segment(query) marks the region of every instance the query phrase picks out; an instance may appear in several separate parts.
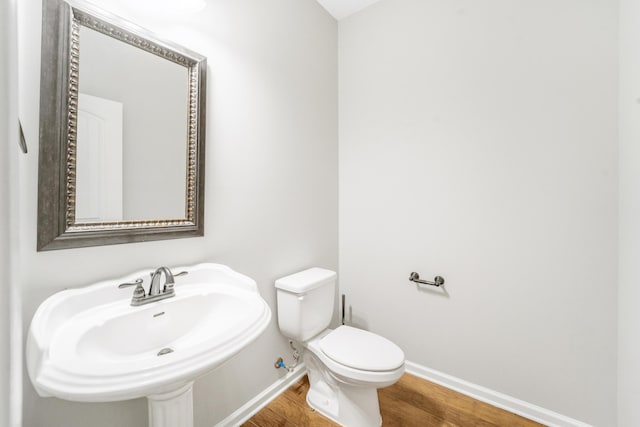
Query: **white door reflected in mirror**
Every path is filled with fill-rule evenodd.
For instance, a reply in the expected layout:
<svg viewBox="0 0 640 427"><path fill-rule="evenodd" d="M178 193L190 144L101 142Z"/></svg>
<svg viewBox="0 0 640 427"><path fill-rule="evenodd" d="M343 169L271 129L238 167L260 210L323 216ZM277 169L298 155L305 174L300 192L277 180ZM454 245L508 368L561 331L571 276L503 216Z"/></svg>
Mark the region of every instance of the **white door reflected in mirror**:
<svg viewBox="0 0 640 427"><path fill-rule="evenodd" d="M78 121L78 140L83 142L77 148L76 185L76 222L80 223L95 222L118 221L123 220L123 159L122 155L123 135L123 104L115 101L80 93L79 98Z"/></svg>

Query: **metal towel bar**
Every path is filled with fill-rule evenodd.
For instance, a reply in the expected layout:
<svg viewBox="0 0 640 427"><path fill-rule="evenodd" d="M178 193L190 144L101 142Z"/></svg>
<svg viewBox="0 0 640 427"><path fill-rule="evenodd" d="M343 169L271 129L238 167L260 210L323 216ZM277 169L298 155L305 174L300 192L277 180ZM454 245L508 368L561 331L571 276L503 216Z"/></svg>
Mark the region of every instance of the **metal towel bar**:
<svg viewBox="0 0 640 427"><path fill-rule="evenodd" d="M418 273L413 271L410 275L409 280L416 283L438 287L443 286L445 282L444 278L440 276L435 277L433 282L422 280L420 278Z"/></svg>

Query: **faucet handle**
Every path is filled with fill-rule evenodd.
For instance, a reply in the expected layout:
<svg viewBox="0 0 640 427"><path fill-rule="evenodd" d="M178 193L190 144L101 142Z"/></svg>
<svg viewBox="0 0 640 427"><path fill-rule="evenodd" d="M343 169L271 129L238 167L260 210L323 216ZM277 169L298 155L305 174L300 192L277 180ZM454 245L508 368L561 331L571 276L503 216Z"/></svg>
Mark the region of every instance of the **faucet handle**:
<svg viewBox="0 0 640 427"><path fill-rule="evenodd" d="M134 281L135 282L130 282L122 283L117 287L119 288L123 288L131 286L141 286L143 282L143 278L139 278Z"/></svg>
<svg viewBox="0 0 640 427"><path fill-rule="evenodd" d="M123 288L131 286L135 286L135 288L132 297L132 304L137 301L144 299L146 295L145 291L143 287L143 278L138 278L133 282L129 282L120 284L117 288Z"/></svg>
<svg viewBox="0 0 640 427"><path fill-rule="evenodd" d="M170 283L166 283L165 285L164 292L169 293L173 293L174 291L174 283L172 280ZM173 277L183 276L188 274L188 271L182 271L176 274L172 274Z"/></svg>

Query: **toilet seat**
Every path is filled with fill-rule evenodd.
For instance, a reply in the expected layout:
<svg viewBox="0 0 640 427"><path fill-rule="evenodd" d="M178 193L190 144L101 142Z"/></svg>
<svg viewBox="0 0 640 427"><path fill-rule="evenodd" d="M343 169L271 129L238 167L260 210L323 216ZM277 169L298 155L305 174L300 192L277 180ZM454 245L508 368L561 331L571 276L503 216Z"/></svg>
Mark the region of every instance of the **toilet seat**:
<svg viewBox="0 0 640 427"><path fill-rule="evenodd" d="M324 338L334 333L336 330L327 329L309 341L305 343L306 348L318 358L328 369L337 380L354 385L371 386L379 388L394 384L403 374L405 369L404 362L404 354L401 349L401 360L396 360L399 365L389 370L383 370L379 371L360 369L356 368L340 363L327 355L321 348L321 343ZM354 340L346 347L348 351L355 351L357 346L354 346ZM345 326L340 326L337 330ZM350 361L353 364L354 359Z"/></svg>
<svg viewBox="0 0 640 427"><path fill-rule="evenodd" d="M376 372L393 370L403 365L404 361L404 353L397 345L382 336L363 330L343 325L337 328L322 338L319 343L319 347L325 355L339 364L356 369Z"/></svg>

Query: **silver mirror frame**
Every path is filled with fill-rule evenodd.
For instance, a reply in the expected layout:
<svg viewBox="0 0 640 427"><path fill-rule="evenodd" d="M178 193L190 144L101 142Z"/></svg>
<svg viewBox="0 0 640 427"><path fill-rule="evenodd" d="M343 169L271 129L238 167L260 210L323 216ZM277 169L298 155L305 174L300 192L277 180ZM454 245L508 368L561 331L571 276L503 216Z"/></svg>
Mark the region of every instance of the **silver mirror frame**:
<svg viewBox="0 0 640 427"><path fill-rule="evenodd" d="M206 84L206 58L196 53L170 42L161 40L153 34L120 18L83 3L61 0L43 0L43 19L41 69L39 165L38 188L38 218L37 251L200 236L204 235L204 180L205 158ZM81 25L186 67L189 75L188 93L187 178L185 219L156 219L95 223L75 223L76 143L79 70L79 29Z"/></svg>

